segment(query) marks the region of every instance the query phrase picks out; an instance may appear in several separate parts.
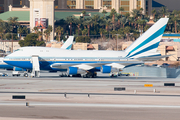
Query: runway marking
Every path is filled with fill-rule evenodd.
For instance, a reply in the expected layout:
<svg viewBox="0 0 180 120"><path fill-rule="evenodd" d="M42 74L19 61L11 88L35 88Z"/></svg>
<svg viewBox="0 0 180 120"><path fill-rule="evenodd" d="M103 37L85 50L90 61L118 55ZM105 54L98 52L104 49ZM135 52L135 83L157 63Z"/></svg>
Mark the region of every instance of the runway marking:
<svg viewBox="0 0 180 120"><path fill-rule="evenodd" d="M0 91L0 93L4 93L17 94L58 94L56 95L60 94L58 95L62 94L63 96L63 94L72 95L88 95L88 94L92 96L93 95L100 95L98 96L103 95L107 95L122 96L154 96L169 97L180 97L180 95L172 95L158 94L123 94L109 93L78 93L64 92L19 92L5 91Z"/></svg>
<svg viewBox="0 0 180 120"><path fill-rule="evenodd" d="M98 104L82 103L46 103L38 102L40 103L36 102L29 102L29 106L56 106L60 107L58 106L65 107L104 107L119 108L175 108L180 109L180 106L166 105L143 105L127 104ZM26 102L0 102L0 105L3 106L26 106Z"/></svg>

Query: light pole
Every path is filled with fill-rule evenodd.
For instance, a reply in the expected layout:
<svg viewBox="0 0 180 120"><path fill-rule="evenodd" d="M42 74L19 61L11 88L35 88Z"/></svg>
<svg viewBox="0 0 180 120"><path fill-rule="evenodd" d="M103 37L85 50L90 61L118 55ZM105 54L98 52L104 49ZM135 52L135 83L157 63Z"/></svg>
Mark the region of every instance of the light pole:
<svg viewBox="0 0 180 120"><path fill-rule="evenodd" d="M117 52L118 50L118 35L120 34L115 34L117 35L116 46Z"/></svg>
<svg viewBox="0 0 180 120"><path fill-rule="evenodd" d="M13 53L13 33L11 33L12 37L12 42L11 53Z"/></svg>

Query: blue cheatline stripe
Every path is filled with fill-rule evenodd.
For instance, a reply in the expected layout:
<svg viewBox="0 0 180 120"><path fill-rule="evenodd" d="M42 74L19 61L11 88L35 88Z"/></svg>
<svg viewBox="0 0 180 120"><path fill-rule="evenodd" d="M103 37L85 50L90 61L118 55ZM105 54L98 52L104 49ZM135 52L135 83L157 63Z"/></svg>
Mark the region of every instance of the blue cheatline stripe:
<svg viewBox="0 0 180 120"><path fill-rule="evenodd" d="M166 25L164 26L152 35L140 44L128 53L131 53L130 54L141 47L145 45L153 40L163 34L164 31L166 27ZM127 55L127 57L128 57L128 56ZM128 55L129 55L129 54L128 54Z"/></svg>
<svg viewBox="0 0 180 120"><path fill-rule="evenodd" d="M72 46L72 44L65 49L70 50Z"/></svg>
<svg viewBox="0 0 180 120"><path fill-rule="evenodd" d="M128 57L132 57L137 55L148 51L158 47L159 43L160 42L158 42L154 44L136 53Z"/></svg>

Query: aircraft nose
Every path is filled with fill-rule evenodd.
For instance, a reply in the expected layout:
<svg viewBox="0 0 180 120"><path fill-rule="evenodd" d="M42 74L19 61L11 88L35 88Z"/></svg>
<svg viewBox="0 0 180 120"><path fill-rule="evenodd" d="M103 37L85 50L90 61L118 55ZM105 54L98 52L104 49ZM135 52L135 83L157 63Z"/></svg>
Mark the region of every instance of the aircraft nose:
<svg viewBox="0 0 180 120"><path fill-rule="evenodd" d="M6 63L7 62L11 59L11 55L6 55L8 56L4 57L3 61Z"/></svg>

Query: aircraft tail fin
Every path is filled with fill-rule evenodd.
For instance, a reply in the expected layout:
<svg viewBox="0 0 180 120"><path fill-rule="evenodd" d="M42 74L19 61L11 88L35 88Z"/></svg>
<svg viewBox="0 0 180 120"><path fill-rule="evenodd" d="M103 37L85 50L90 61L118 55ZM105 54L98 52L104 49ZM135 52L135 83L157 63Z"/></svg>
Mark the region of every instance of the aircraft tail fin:
<svg viewBox="0 0 180 120"><path fill-rule="evenodd" d="M138 58L148 56L153 56L153 52L156 57L157 55L157 49L159 45L161 39L165 29L168 21L170 19L168 18L162 18L159 20L143 34L133 43L124 51L127 53L126 58Z"/></svg>
<svg viewBox="0 0 180 120"><path fill-rule="evenodd" d="M71 50L72 44L73 44L74 36L69 36L69 37L66 41L62 46L61 49Z"/></svg>

